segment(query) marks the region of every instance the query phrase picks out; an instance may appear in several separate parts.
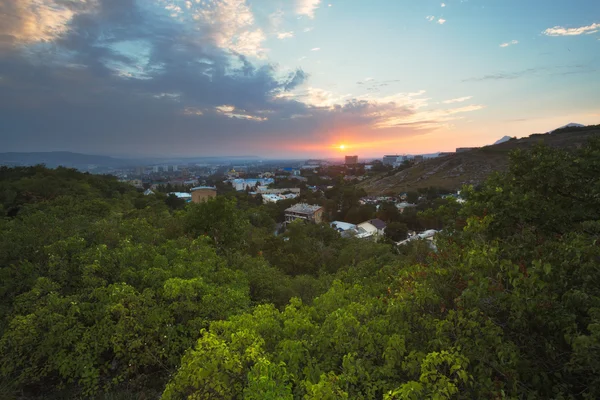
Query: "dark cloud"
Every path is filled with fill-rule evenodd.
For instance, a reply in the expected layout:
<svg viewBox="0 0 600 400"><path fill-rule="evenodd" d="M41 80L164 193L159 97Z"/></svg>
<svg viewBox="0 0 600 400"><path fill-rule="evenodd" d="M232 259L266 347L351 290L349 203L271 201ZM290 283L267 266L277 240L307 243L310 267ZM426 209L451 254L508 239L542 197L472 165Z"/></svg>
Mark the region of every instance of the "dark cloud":
<svg viewBox="0 0 600 400"><path fill-rule="evenodd" d="M42 23L42 29L32 28L29 22L43 15L32 0L0 0L0 92L1 140L6 151L66 150L99 153L142 154L232 154L245 153L280 154L283 144L300 140L312 143L324 143L333 131L346 129L353 130L368 129L381 118L390 116L395 106L353 99L339 106L316 106L307 95L303 102L283 96L306 82L309 77L301 68L284 75L273 64L254 64L245 56L218 47L210 35L213 30L194 30L187 24L159 9L152 9L147 3L130 0L101 0L80 3L63 0L47 0L58 14ZM400 115L410 115L413 111L408 108L394 111ZM7 20L6 12L15 18ZM389 82L378 82L382 87Z"/></svg>

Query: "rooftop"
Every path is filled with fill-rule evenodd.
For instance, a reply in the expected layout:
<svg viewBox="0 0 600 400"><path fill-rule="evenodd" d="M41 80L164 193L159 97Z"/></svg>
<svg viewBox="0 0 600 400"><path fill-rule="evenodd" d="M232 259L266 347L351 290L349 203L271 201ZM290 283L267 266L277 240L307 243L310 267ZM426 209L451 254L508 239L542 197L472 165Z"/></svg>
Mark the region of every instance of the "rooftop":
<svg viewBox="0 0 600 400"><path fill-rule="evenodd" d="M374 226L378 229L385 229L386 225L387 224L383 221L379 219L372 219L368 221L370 224Z"/></svg>
<svg viewBox="0 0 600 400"><path fill-rule="evenodd" d="M358 228L355 224L353 224L341 221L334 221L329 225L333 228L339 231L344 231Z"/></svg>
<svg viewBox="0 0 600 400"><path fill-rule="evenodd" d="M312 214L322 208L321 206L317 205L311 205L304 203L298 203L289 208L284 211L289 212L291 212L307 214Z"/></svg>
<svg viewBox="0 0 600 400"><path fill-rule="evenodd" d="M208 186L197 186L199 187L194 187L189 190L191 191L200 190L204 190L208 189L212 190L216 190L216 187Z"/></svg>

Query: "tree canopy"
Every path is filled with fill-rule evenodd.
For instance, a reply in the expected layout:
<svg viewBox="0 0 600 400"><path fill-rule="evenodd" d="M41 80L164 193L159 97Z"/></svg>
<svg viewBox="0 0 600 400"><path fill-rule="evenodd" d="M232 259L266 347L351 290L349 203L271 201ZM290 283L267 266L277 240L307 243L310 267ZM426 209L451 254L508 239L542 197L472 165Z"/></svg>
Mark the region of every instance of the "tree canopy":
<svg viewBox="0 0 600 400"><path fill-rule="evenodd" d="M150 199L108 177L97 177L66 169L48 170L42 167L0 169L0 279L0 388L10 398L108 398L117 393L135 398L192 399L549 399L600 399L600 246L600 141L593 141L572 153L540 146L529 151L513 153L509 170L492 176L478 188L464 187L465 204L433 200L431 208L418 216L423 223L443 223L445 231L437 236L435 250L418 240L402 246L343 238L327 226L293 223L283 235L273 235L269 207L240 202L227 196L179 210L170 209L162 197ZM339 199L351 199L358 193L343 190Z"/></svg>

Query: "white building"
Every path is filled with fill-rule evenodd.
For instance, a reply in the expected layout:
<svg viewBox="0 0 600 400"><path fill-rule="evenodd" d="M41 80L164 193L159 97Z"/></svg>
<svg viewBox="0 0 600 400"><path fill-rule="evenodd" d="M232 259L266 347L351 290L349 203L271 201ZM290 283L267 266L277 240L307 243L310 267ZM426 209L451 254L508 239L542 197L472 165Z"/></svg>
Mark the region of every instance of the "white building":
<svg viewBox="0 0 600 400"><path fill-rule="evenodd" d="M293 193L290 193L286 194L262 194L262 197L263 203L275 203L283 200L294 199L298 197L298 195Z"/></svg>

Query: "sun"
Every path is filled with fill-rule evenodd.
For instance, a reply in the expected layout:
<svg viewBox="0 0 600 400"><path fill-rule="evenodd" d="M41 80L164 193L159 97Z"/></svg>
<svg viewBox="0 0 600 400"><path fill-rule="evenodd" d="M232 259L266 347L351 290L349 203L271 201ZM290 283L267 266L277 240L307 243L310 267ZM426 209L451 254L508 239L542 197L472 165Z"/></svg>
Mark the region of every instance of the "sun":
<svg viewBox="0 0 600 400"><path fill-rule="evenodd" d="M341 144L339 147L340 150L343 150L347 147L343 144Z"/></svg>

